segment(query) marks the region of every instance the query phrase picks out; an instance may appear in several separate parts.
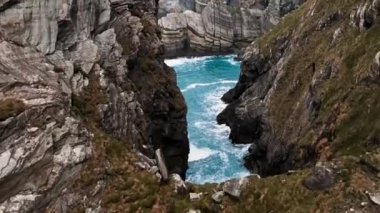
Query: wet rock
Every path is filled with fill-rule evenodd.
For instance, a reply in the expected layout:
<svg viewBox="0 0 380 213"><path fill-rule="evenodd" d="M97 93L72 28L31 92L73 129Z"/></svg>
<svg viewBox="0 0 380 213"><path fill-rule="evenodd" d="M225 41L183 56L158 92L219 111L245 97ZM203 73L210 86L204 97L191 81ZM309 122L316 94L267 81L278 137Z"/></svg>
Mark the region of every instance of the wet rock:
<svg viewBox="0 0 380 213"><path fill-rule="evenodd" d="M246 178L242 178L240 179L236 179L230 180L225 182L223 186L223 192L231 196L236 199L239 199L241 194L241 192L248 183L248 179Z"/></svg>
<svg viewBox="0 0 380 213"><path fill-rule="evenodd" d="M176 194L183 195L187 194L187 188L185 183L182 179L180 175L176 174L171 174L170 177L170 183L173 187Z"/></svg>
<svg viewBox="0 0 380 213"><path fill-rule="evenodd" d="M219 191L217 192L212 195L212 199L214 202L219 204L220 202L221 204L224 196L224 191Z"/></svg>
<svg viewBox="0 0 380 213"><path fill-rule="evenodd" d="M303 182L303 185L310 190L325 190L331 188L335 183L335 176L332 169L328 167L324 166L316 166L313 170L311 174L307 177L305 179Z"/></svg>

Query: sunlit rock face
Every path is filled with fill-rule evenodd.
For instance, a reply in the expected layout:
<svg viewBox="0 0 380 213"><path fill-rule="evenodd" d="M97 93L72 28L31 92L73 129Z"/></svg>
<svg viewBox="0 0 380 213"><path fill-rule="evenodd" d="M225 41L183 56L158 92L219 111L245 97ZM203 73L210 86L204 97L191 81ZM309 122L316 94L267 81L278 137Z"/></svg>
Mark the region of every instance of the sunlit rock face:
<svg viewBox="0 0 380 213"><path fill-rule="evenodd" d="M38 211L48 206L54 212L59 212L73 204L67 200L82 200L81 192L71 192L69 186L73 184L94 152L94 135L90 127L95 124L108 134L153 158L155 148L161 148L170 173L177 173L185 178L189 148L187 136L186 107L184 100L177 86L174 71L163 63L163 46L158 36L156 13L157 1L109 0L84 0L80 1L64 0L30 0L20 1L6 0L0 2L0 212L21 212ZM89 117L94 123L88 123Z"/></svg>
<svg viewBox="0 0 380 213"><path fill-rule="evenodd" d="M167 55L173 55L188 51L205 53L210 52L227 52L233 49L245 46L256 39L260 35L271 28L278 23L280 18L300 5L303 1L294 0L282 1L275 0L269 1L263 1L231 0L226 1L218 0L197 0L193 5L192 1L185 2L177 0L165 0L160 3L160 18L159 23L162 33L162 40L167 50Z"/></svg>

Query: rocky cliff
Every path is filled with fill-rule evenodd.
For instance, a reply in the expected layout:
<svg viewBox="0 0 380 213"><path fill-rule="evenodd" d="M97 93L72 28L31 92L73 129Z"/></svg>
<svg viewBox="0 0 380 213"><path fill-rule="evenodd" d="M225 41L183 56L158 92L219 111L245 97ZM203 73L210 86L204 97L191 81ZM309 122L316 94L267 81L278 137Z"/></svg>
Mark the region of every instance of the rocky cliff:
<svg viewBox="0 0 380 213"><path fill-rule="evenodd" d="M162 17L158 22L162 32L162 40L165 46L168 56L174 56L185 52L204 53L218 53L229 52L236 48L242 48L257 38L264 32L268 30L278 23L281 17L294 9L305 1L285 0L258 1L238 0L225 1L219 0L204 0L190 1L168 0L160 1L159 15Z"/></svg>
<svg viewBox="0 0 380 213"><path fill-rule="evenodd" d="M313 165L316 161L329 159L339 156L364 154L379 147L380 129L378 112L379 108L379 65L378 60L380 48L379 37L379 26L380 2L376 0L370 1L348 1L331 4L329 8L322 6L323 1L311 1L288 17L276 28L252 44L247 48L243 57L241 73L238 84L224 96L223 100L230 104L218 117L219 123L224 123L231 127L230 137L233 143L252 144L245 159L246 166L253 171L265 176L282 173L292 169Z"/></svg>
<svg viewBox="0 0 380 213"><path fill-rule="evenodd" d="M155 16L159 12L156 1L114 0L55 1L47 0L2 0L0 4L0 212L272 212L379 212L380 200L379 88L380 74L380 0L310 0L278 22L277 26L249 46L244 53L239 83L222 98L230 105L218 116L218 121L231 126L231 138L234 143L252 144L245 161L248 168L266 178L256 175L219 184L196 185L182 182L187 166L188 143L186 129L186 105L176 85L174 72L163 63L163 48ZM171 172L169 184L164 184L161 180L166 179L163 164ZM192 6L191 1L180 1L181 5ZM198 10L205 10L198 0ZM225 37L229 33L223 32L218 36ZM190 19L195 25L198 19Z"/></svg>
<svg viewBox="0 0 380 213"><path fill-rule="evenodd" d="M175 72L163 63L163 46L158 35L156 13L157 1L116 0L84 0L80 1L62 0L24 0L20 1L6 0L0 2L0 212L22 212L39 211L48 207L53 212L71 212L71 208L85 205L91 201L79 201L89 196L96 207L101 197L94 199L91 190L84 190L81 184L90 170L94 180L93 187L99 190L109 187L109 183L114 181L108 173L115 167L116 160L125 162L131 161L133 150L138 151L153 159L156 148L162 151L169 173L176 173L185 178L189 148L187 135L186 108L183 97L176 85ZM112 151L124 154L118 158L112 158ZM131 174L135 173L126 167L124 172Z"/></svg>

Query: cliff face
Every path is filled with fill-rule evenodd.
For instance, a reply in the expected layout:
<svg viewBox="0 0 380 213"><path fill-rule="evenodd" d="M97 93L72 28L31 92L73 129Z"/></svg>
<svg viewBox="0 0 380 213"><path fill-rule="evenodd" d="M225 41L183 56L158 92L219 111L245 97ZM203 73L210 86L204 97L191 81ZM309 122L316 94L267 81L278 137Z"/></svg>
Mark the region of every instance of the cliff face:
<svg viewBox="0 0 380 213"><path fill-rule="evenodd" d="M233 143L252 144L245 159L246 166L253 171L265 176L282 173L291 169L314 165L315 161L322 161L348 155L357 156L379 148L380 128L378 112L380 99L378 60L380 48L379 37L379 26L380 2L376 0L369 1L351 1L328 3L329 7L323 5L325 1L309 1L297 11L289 15L273 30L252 44L247 48L243 57L241 72L238 84L222 98L230 105L218 116L218 122L226 124L231 127L230 137Z"/></svg>
<svg viewBox="0 0 380 213"><path fill-rule="evenodd" d="M163 63L163 46L158 35L157 21L155 15L157 1L113 0L86 0L80 1L62 0L20 1L6 0L0 2L0 212L34 211L51 206L53 212L61 211L65 212L72 204L67 200L77 199L72 192L72 185L82 179L84 168L91 168L88 159L102 159L95 168L112 168L113 163L110 159L100 158L103 148L109 150L117 144L120 153L124 149L131 153L133 148L142 152L153 159L155 149L160 148L164 155L169 172L180 174L184 179L187 168L187 157L189 150L187 135L186 108L183 97L176 85L175 72Z"/></svg>
<svg viewBox="0 0 380 213"><path fill-rule="evenodd" d="M2 0L0 4L0 212L192 212L196 210L208 212L379 212L380 163L379 85L380 77L380 0L348 0L344 1L310 0L283 20L273 29L248 47L243 57L241 74L238 84L222 98L230 105L218 116L218 121L231 126L231 138L234 143L253 144L245 160L247 167L263 176L278 175L260 179L254 176L219 184L194 185L184 184L176 174L170 184L160 184L162 179L153 156L153 151L160 147L170 173L177 173L184 177L187 166L188 142L186 128L186 105L176 85L174 72L163 63L164 47L159 37L160 31L156 23L157 1L115 0L52 1L48 0ZM199 13L186 21L186 25L196 28L202 17ZM276 7L280 1L256 1L264 8ZM220 30L212 38L228 38L230 31ZM197 12L207 10L200 0L194 3ZM192 1L179 1L181 7L193 7ZM276 15L268 13L270 23L276 24ZM229 19L218 19L217 22L224 23ZM298 4L302 1L283 1ZM240 1L229 1L232 6ZM185 11L185 16L195 12Z"/></svg>
<svg viewBox="0 0 380 213"><path fill-rule="evenodd" d="M235 0L231 1L211 0L187 1L186 4L181 1L175 0L165 0L160 2L160 6L159 15L163 17L159 21L159 25L162 31L162 40L166 48L168 55L177 55L186 51L190 51L204 53L211 52L218 53L231 51L235 48L242 48L257 38L264 32L268 30L278 23L281 17L294 9L304 2L292 0L282 1L273 0L269 1L257 1Z"/></svg>

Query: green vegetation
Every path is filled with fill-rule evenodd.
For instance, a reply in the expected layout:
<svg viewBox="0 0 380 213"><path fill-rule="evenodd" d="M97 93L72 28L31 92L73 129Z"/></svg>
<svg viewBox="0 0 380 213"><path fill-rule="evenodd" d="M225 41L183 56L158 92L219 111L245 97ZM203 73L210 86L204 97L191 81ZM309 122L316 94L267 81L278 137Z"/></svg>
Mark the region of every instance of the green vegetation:
<svg viewBox="0 0 380 213"><path fill-rule="evenodd" d="M362 208L363 212L368 212L377 207L369 203L367 207L361 207L361 201L368 201L365 191L379 189L380 183L373 168L379 168L380 156L373 151L379 147L380 129L380 90L378 86L369 86L359 83L366 76L376 52L380 50L380 23L363 32L349 24L351 9L362 2L361 0L309 0L295 12L290 14L275 28L257 41L264 56L269 59L282 48L279 38L287 38L292 49L288 52L282 67L283 75L277 83L276 91L272 95L269 113L275 130L284 130L278 134L285 138L289 134L298 134L295 141L285 141L293 144L300 153L315 145L322 132L327 131L331 136L329 140L330 151L335 164L336 184L330 189L319 191L311 191L305 188L302 183L305 178L311 174L311 170L306 168L291 175L284 174L263 179L251 178L239 201L225 196L221 205L213 203L210 196L221 188L215 184L197 185L189 184L188 188L190 192L204 193L201 200L192 202L186 197L176 195L169 184L159 184L156 177L135 167L136 158L128 141L117 140L99 129L96 106L105 100L97 82L91 80L89 88L79 97L73 97L74 111L89 121L87 126L94 134L94 143L95 151L80 179L74 187L78 189L88 188L92 190L99 180L105 181L108 185L99 195L103 201L102 206L111 212L185 212L190 209L199 209L205 212L345 212L352 208ZM307 123L304 104L314 76L324 70L327 63L332 65L331 77L320 82L315 86L322 105L314 122L315 126L301 126ZM145 89L157 85L167 85L172 79L156 77L154 61L148 56L137 56L137 63L144 76L138 76L145 80L143 85L135 85L140 89ZM175 96L173 106L185 110L181 96ZM143 21L144 33L155 33L148 20ZM332 37L339 27L342 31L340 38L332 45ZM319 27L321 22L325 22L325 27ZM0 109L5 104L0 101ZM338 14L338 19L331 18ZM296 132L299 128L304 130Z"/></svg>
<svg viewBox="0 0 380 213"><path fill-rule="evenodd" d="M377 113L379 111L380 89L374 85L370 87L361 85L360 81L367 76L374 57L380 49L380 23L376 23L369 29L363 32L350 24L351 9L360 4L360 0L328 1L313 1L307 2L296 11L286 16L277 27L260 38L257 42L263 55L270 58L273 53L278 52L282 44L281 39L285 37L292 49L288 53L282 68L285 72L277 84L276 91L271 99L270 112L275 130L281 130L280 137L285 137L297 128L293 126L289 127L289 120L305 120L304 107L300 107L295 103L303 103L315 74L323 70L326 64L332 64L332 77L320 83L316 88L322 104L316 122L319 127L329 128L334 140L330 141L334 152L338 155L358 155L374 148L370 142L380 137L380 125ZM301 146L313 146L320 133L305 126L297 140L289 142ZM337 41L332 45L332 39L335 31L340 28L342 32Z"/></svg>
<svg viewBox="0 0 380 213"><path fill-rule="evenodd" d="M80 96L75 95L72 95L72 108L74 113L81 115L81 117L86 118L91 118L91 120L97 122L97 124L100 120L100 119L97 108L99 104L101 104L105 103L106 99L105 95L101 88L98 80L96 76L94 75L90 75L89 78L89 86L85 87Z"/></svg>

